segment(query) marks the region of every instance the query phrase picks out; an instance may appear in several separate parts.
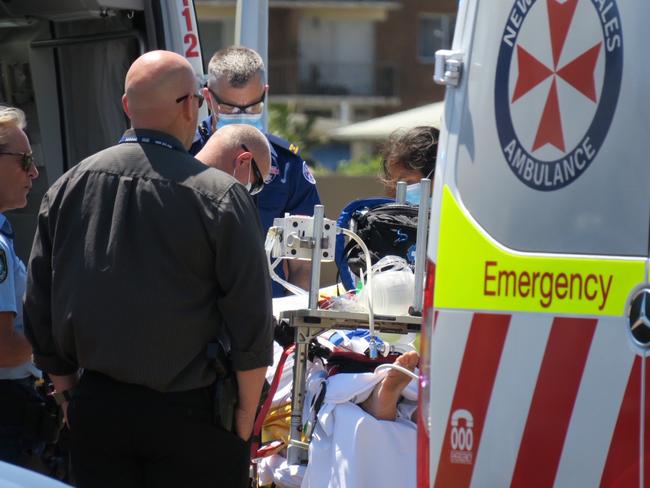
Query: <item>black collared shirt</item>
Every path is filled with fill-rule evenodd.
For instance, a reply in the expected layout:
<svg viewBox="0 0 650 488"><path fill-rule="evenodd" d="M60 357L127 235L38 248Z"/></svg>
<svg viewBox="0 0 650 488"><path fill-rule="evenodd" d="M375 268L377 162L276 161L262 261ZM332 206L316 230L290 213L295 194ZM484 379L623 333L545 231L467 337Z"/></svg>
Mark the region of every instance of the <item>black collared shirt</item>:
<svg viewBox="0 0 650 488"><path fill-rule="evenodd" d="M187 153L176 139L155 131L127 130L122 143L90 156L65 174L50 188L42 201L34 243L29 263L28 286L25 302L25 330L33 345L36 364L46 372L61 375L73 373L79 367L101 372L120 381L144 385L160 391L176 391L202 387L212 382L216 376L206 356L206 344L220 337L230 340L234 370L247 370L272 364L271 290L259 220L255 206L246 189L227 174L206 166Z"/></svg>

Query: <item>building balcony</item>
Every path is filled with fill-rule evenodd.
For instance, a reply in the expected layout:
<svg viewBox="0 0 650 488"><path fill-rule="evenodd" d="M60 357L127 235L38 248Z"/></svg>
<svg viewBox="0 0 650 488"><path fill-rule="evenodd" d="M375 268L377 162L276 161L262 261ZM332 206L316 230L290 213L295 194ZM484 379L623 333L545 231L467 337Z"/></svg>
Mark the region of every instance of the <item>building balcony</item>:
<svg viewBox="0 0 650 488"><path fill-rule="evenodd" d="M268 73L270 86L274 95L288 96L292 95L352 97L374 97L393 98L399 96L397 70L395 65L384 63L300 63L294 60L278 60L270 59Z"/></svg>

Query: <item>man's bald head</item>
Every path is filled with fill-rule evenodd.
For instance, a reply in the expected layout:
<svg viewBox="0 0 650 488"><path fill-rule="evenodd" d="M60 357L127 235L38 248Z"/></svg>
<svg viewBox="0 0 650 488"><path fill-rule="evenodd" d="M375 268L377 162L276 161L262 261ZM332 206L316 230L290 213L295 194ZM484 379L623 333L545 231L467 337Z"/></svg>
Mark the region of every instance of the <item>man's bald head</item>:
<svg viewBox="0 0 650 488"><path fill-rule="evenodd" d="M268 177L271 163L270 148L268 141L264 134L254 127L242 124L231 124L217 130L209 139L203 148L195 157L204 163L232 175L234 172L236 177L244 186L248 181L248 168L247 164L250 158L247 154L251 153L264 179ZM238 166L247 166L240 170ZM249 152L245 151L244 147L248 148Z"/></svg>
<svg viewBox="0 0 650 488"><path fill-rule="evenodd" d="M126 75L123 102L124 109L131 121L134 128L159 130L175 136L188 147L191 143L198 116L198 104L194 98L198 88L196 78L191 65L185 58L173 52L159 50L146 53L134 61ZM175 100L186 96L188 97L179 102Z"/></svg>

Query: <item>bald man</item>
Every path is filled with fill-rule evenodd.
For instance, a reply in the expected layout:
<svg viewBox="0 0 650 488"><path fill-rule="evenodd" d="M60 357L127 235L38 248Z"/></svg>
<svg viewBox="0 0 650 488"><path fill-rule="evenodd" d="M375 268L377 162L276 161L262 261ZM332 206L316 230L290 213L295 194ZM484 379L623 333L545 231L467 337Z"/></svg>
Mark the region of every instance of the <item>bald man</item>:
<svg viewBox="0 0 650 488"><path fill-rule="evenodd" d="M254 127L242 124L232 124L224 127L215 133L195 157L207 165L221 170L232 175L254 195L264 188L264 182L269 174L271 163L270 147L267 139L264 134Z"/></svg>
<svg viewBox="0 0 650 488"><path fill-rule="evenodd" d="M271 291L257 209L250 195L231 175L206 166L186 152L192 141L201 99L190 63L177 54L156 50L138 58L127 72L123 108L133 124L118 144L85 159L60 178L43 198L29 266L24 323L37 365L51 376L71 430L73 467L79 488L248 486L248 445L266 368L272 361ZM240 389L228 396L223 372L226 352ZM250 150L259 150L253 140Z"/></svg>

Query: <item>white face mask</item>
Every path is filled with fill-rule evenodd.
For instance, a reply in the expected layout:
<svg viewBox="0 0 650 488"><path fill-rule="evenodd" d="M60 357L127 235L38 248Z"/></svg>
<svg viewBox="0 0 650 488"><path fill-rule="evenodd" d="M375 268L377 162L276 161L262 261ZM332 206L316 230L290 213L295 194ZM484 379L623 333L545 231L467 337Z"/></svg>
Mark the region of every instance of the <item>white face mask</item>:
<svg viewBox="0 0 650 488"><path fill-rule="evenodd" d="M247 182L244 186L249 193L252 187L251 178L251 168L252 164L250 163L249 162L249 167L248 178ZM238 165L233 172L232 176L237 180L236 176L237 170L239 166Z"/></svg>
<svg viewBox="0 0 650 488"><path fill-rule="evenodd" d="M237 113L239 114L229 114L217 113L217 122L216 126L217 130L227 125L236 124L244 124L253 126L264 133L263 120L263 113L257 114Z"/></svg>

